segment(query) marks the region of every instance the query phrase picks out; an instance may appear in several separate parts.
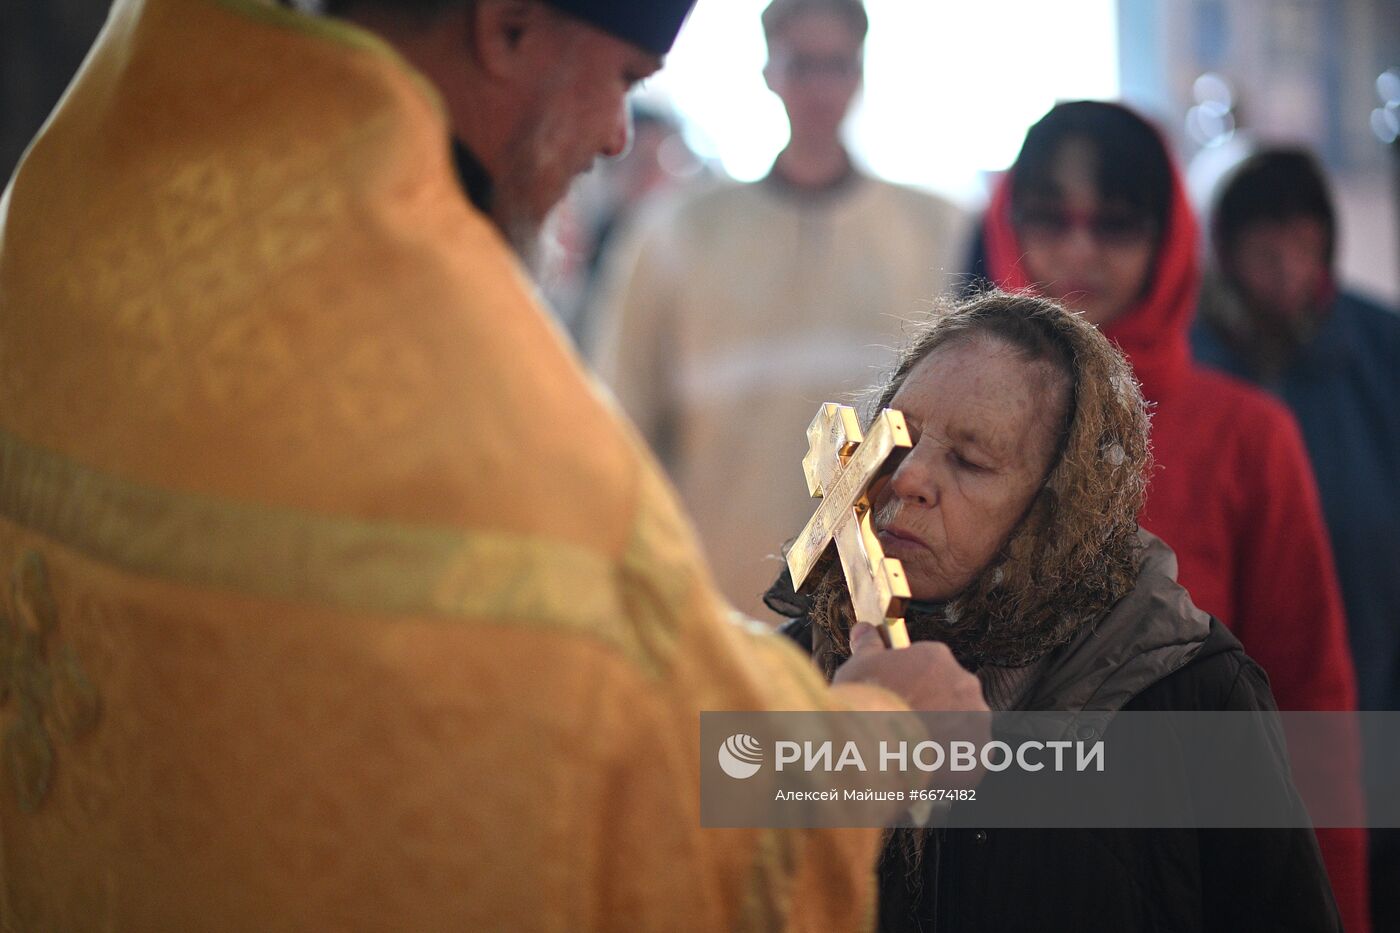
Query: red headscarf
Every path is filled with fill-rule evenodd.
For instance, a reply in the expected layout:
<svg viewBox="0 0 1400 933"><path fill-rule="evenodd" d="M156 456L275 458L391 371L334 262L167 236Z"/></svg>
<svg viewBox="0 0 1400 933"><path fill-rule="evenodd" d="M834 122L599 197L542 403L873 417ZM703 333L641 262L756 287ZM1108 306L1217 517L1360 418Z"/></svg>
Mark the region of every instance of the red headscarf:
<svg viewBox="0 0 1400 933"><path fill-rule="evenodd" d="M1150 273L1151 283L1141 300L1101 330L1129 357L1147 398L1158 402L1184 377L1190 366L1191 355L1188 332L1195 310L1199 285L1198 230L1179 172L1167 157L1173 181L1169 212ZM1024 251L1013 226L1011 196L1013 167L997 184L986 217L984 232L989 279L1000 288L1011 291L1036 290L1023 264Z"/></svg>

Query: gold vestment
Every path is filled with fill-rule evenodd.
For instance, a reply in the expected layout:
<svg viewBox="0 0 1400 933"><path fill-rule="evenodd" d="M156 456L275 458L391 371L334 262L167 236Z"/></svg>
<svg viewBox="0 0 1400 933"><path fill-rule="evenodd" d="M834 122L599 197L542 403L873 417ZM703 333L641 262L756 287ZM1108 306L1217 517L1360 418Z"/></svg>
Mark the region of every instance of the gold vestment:
<svg viewBox="0 0 1400 933"><path fill-rule="evenodd" d="M699 828L699 710L818 708L835 703L797 650L735 623L712 587L670 491L630 430L590 384L493 227L464 201L450 163L446 120L428 83L368 33L247 0L118 0L99 42L16 173L0 208L0 796L0 913L8 930L635 930L853 929L871 922L875 832L708 830Z"/></svg>

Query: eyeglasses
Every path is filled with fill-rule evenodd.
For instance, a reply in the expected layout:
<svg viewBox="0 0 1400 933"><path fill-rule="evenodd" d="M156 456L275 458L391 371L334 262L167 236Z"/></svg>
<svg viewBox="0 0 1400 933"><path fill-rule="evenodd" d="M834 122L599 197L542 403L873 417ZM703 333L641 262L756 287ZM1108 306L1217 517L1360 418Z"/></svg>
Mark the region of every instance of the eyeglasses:
<svg viewBox="0 0 1400 933"><path fill-rule="evenodd" d="M862 67L860 59L837 55L820 56L796 54L782 57L777 63L784 75L793 80L811 80L823 78L838 79L849 79L859 77Z"/></svg>
<svg viewBox="0 0 1400 933"><path fill-rule="evenodd" d="M1024 237L1044 239L1064 237L1076 230L1083 229L1102 247L1126 247L1142 245L1153 237L1154 225L1148 217L1124 211L1081 211L1062 208L1030 208L1017 213L1015 225Z"/></svg>

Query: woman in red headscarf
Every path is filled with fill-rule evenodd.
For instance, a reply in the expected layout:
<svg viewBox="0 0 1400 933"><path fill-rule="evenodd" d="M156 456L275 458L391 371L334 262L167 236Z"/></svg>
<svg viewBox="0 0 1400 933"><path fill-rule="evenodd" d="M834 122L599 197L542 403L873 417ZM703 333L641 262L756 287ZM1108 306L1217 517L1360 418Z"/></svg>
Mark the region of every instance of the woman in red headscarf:
<svg viewBox="0 0 1400 933"><path fill-rule="evenodd" d="M984 248L989 280L1005 289L1034 289L1084 314L1127 354L1154 410L1152 438L1157 465L1140 523L1166 541L1179 557L1179 579L1198 605L1228 625L1267 673L1281 710L1350 710L1356 703L1353 667L1348 653L1343 608L1311 468L1296 424L1283 405L1257 389L1192 364L1188 336L1198 289L1198 234L1182 185L1159 134L1136 114L1116 104L1082 101L1058 105L1030 129L1015 165L996 190L986 218ZM1318 834L1347 930L1367 930L1365 839L1361 830L1321 830ZM1338 780L1355 773L1342 761Z"/></svg>

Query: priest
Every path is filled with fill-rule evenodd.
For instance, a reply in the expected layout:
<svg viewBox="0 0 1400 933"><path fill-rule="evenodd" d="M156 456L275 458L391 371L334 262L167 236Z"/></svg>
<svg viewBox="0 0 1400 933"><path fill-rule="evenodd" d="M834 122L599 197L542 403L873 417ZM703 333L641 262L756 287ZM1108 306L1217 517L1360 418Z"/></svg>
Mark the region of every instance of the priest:
<svg viewBox="0 0 1400 933"><path fill-rule="evenodd" d="M932 645L862 654L827 689L794 650L741 624L716 594L668 485L538 306L519 258L573 174L626 147L625 90L659 66L689 5L681 0L368 0L301 12L262 0L117 0L101 37L0 199L0 928L18 930L629 930L855 929L871 922L875 831L704 830L698 822L701 709L985 708L974 679Z"/></svg>

